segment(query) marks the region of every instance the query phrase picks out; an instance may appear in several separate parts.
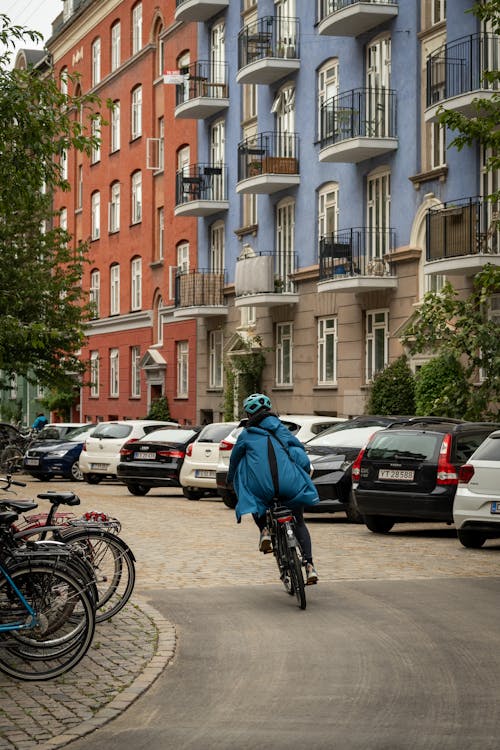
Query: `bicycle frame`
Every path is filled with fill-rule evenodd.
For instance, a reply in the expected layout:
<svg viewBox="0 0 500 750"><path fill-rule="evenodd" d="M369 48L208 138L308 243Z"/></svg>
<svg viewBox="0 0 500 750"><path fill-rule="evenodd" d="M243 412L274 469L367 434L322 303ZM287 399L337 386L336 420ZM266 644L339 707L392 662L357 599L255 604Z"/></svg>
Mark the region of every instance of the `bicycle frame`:
<svg viewBox="0 0 500 750"><path fill-rule="evenodd" d="M35 628L39 624L37 615L35 611L18 588L2 563L0 561L0 572L25 609L29 616L28 621L11 622L7 624L0 624L0 632L8 632L22 630L29 630Z"/></svg>

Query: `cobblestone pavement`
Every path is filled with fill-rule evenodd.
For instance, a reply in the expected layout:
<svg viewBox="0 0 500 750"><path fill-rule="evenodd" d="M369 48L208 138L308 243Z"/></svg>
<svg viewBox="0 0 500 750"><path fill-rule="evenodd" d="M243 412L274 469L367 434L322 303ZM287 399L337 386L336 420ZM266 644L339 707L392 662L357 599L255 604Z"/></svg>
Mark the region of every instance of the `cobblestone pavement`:
<svg viewBox="0 0 500 750"><path fill-rule="evenodd" d="M49 682L19 683L0 674L0 750L53 750L93 730L113 718L146 689L175 654L176 627L147 604L148 593L155 589L221 586L221 569L224 573L224 585L259 584L277 585L273 558L257 553L258 532L250 517L237 526L234 514L217 499L208 499L197 502L185 500L179 490L153 490L145 497L133 497L121 484L108 482L95 486L54 481L48 485L26 478L29 487L17 497L33 497L40 491L73 488L82 499L81 510L102 510L121 519L123 525L121 536L129 544L137 559L137 579L132 601L110 622L97 626L93 645L86 658L71 672ZM489 541L482 550L467 550L460 545L453 529L444 525L411 524L397 526L389 535L374 535L362 525L350 525L340 516L308 516L320 581L384 579L404 580L449 577L489 577L498 575L498 555L500 540Z"/></svg>

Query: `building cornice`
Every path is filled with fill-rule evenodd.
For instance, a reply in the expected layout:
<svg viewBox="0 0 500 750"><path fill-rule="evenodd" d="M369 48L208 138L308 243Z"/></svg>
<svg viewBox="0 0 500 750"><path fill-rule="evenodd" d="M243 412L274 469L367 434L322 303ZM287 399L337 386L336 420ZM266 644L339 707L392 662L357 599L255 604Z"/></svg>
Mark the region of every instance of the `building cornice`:
<svg viewBox="0 0 500 750"><path fill-rule="evenodd" d="M85 333L89 337L97 335L110 334L142 328L151 327L153 323L153 312L150 310L93 320L88 322Z"/></svg>

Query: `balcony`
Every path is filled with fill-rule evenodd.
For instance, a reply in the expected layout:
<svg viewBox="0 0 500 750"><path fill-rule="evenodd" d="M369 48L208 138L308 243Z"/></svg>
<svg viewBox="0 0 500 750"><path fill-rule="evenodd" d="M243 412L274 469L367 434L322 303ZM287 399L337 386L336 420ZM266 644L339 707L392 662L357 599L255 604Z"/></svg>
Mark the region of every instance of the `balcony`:
<svg viewBox="0 0 500 750"><path fill-rule="evenodd" d="M216 316L227 315L228 309L224 299L225 271L214 271L199 269L183 273L178 273L175 280L175 308L173 314L173 318L203 318Z"/></svg>
<svg viewBox="0 0 500 750"><path fill-rule="evenodd" d="M236 186L236 192L240 194L270 194L297 186L300 182L299 167L299 137L295 134L283 134L271 132L266 132L240 143L238 147L238 182Z"/></svg>
<svg viewBox="0 0 500 750"><path fill-rule="evenodd" d="M317 27L319 35L350 36L354 37L374 29L381 24L387 22L398 15L398 0L320 0Z"/></svg>
<svg viewBox="0 0 500 750"><path fill-rule="evenodd" d="M268 84L273 83L294 72L300 68L299 46L299 21L295 18L268 16L259 19L254 23L247 25L238 34L238 72L236 76L236 81L241 84Z"/></svg>
<svg viewBox="0 0 500 750"><path fill-rule="evenodd" d="M229 0L176 0L175 21L177 22L206 21L221 11L227 9L229 5Z"/></svg>
<svg viewBox="0 0 500 750"><path fill-rule="evenodd" d="M449 276L458 275L472 276L479 272L486 263L500 265L500 245L499 206L481 198L475 197L446 203L428 210L426 219L427 223L426 240L426 262L424 268L425 273L441 274Z"/></svg>
<svg viewBox="0 0 500 750"><path fill-rule="evenodd" d="M333 234L321 238L319 250L319 275L318 292L332 291L338 293L357 293L395 289L397 284L394 267L390 260L390 252L395 246L395 234L393 229L350 228L352 229L340 230Z"/></svg>
<svg viewBox="0 0 500 750"><path fill-rule="evenodd" d="M176 86L176 100L175 117L179 119L203 119L229 108L228 68L227 64L218 64L207 61L199 61L182 70L185 76L185 82Z"/></svg>
<svg viewBox="0 0 500 750"><path fill-rule="evenodd" d="M324 102L320 112L320 139L319 162L356 163L396 150L398 146L398 139L396 135L396 99L395 92L391 90L362 88L343 93Z"/></svg>
<svg viewBox="0 0 500 750"><path fill-rule="evenodd" d="M255 306L259 307L270 307L288 304L298 304L299 298L294 282L290 279L290 275L296 270L297 258L296 253L288 252L286 253L260 253L256 255L242 257L237 260L235 275L235 307Z"/></svg>
<svg viewBox="0 0 500 750"><path fill-rule="evenodd" d="M499 82L489 83L483 79L485 70L497 70L500 57L500 36L488 34L473 34L444 45L427 58L427 99L424 117L427 122L437 121L439 107L444 106L448 109L469 116L477 116L477 111L472 104L474 100L490 101L494 93L498 93Z"/></svg>
<svg viewBox="0 0 500 750"><path fill-rule="evenodd" d="M176 203L174 211L174 216L193 216L202 217L228 210L229 206L227 195L227 169L226 165L194 164L187 167L176 174Z"/></svg>

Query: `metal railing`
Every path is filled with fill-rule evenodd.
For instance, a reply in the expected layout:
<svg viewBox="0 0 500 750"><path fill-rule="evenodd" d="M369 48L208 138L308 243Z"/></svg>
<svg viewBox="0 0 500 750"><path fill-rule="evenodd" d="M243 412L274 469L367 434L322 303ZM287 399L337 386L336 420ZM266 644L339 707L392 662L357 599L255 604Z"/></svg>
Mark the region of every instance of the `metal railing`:
<svg viewBox="0 0 500 750"><path fill-rule="evenodd" d="M498 255L500 251L500 244L499 205L479 197L471 197L445 203L441 206L428 209L426 220L426 260L430 261L481 254L487 254Z"/></svg>
<svg viewBox="0 0 500 750"><path fill-rule="evenodd" d="M381 138L396 137L396 98L394 90L382 89L359 88L340 94L323 103L320 112L320 148L348 139L359 137Z"/></svg>
<svg viewBox="0 0 500 750"><path fill-rule="evenodd" d="M265 16L250 24L243 27L238 34L238 69L258 60L269 58L283 58L296 59L300 58L299 49L299 19L292 17Z"/></svg>
<svg viewBox="0 0 500 750"><path fill-rule="evenodd" d="M227 165L218 165L198 163L187 166L176 174L176 205L179 205L194 201L202 200L207 201L227 201Z"/></svg>
<svg viewBox="0 0 500 750"><path fill-rule="evenodd" d="M427 86L427 108L456 96L479 90L498 90L499 86L498 82L490 83L484 80L484 72L488 70L498 70L500 66L500 36L491 34L477 33L459 39L443 46L429 56L426 64Z"/></svg>
<svg viewBox="0 0 500 750"><path fill-rule="evenodd" d="M226 273L225 270L220 271L216 271L205 269L198 269L183 273L177 273L175 281L175 307L189 307L220 306L224 305L224 289Z"/></svg>
<svg viewBox="0 0 500 750"><path fill-rule="evenodd" d="M374 229L363 227L357 227L338 231L330 235L321 237L319 243L319 280L334 279L340 280L349 277L367 276L390 277L395 275L393 264L387 259L387 255L395 246L395 232L393 228L383 229Z"/></svg>
<svg viewBox="0 0 500 750"><path fill-rule="evenodd" d="M238 143L238 181L262 174L299 174L299 136L294 133L265 132Z"/></svg>
<svg viewBox="0 0 500 750"><path fill-rule="evenodd" d="M332 14L347 7L360 4L360 0L320 0L318 10L318 21L320 22ZM398 5L398 0L362 0L363 5L367 4Z"/></svg>
<svg viewBox="0 0 500 750"><path fill-rule="evenodd" d="M228 67L227 63L214 63L210 61L197 61L179 70L185 75L185 83L176 85L176 107L186 102L199 97L218 98L227 98L229 93L228 90Z"/></svg>

